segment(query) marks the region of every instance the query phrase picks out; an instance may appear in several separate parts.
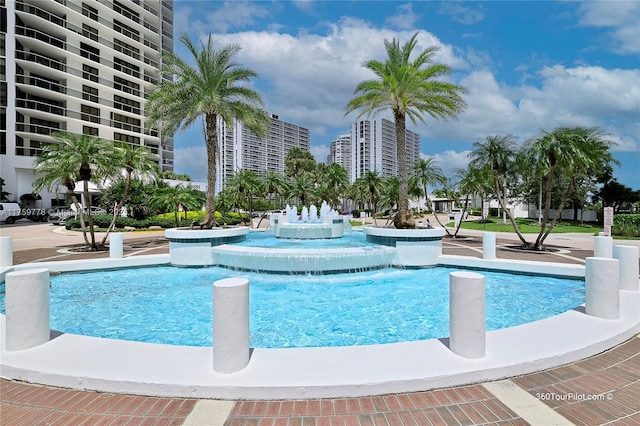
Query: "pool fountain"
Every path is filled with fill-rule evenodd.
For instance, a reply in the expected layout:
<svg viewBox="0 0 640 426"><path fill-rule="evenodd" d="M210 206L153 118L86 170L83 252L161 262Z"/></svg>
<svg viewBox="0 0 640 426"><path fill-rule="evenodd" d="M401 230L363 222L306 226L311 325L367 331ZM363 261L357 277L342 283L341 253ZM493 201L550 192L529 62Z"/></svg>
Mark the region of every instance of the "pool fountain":
<svg viewBox="0 0 640 426"><path fill-rule="evenodd" d="M170 244L171 264L177 266L220 266L240 270L275 273L317 274L368 270L390 266L403 267L423 267L436 265L441 252L442 238L445 234L444 229L401 230L366 227L363 231L369 244L365 246L332 248L320 247L306 248L300 246L299 241L340 240L353 233L348 216L338 214L323 201L319 213L315 206L303 207L300 216L295 206L287 206L285 212L271 214L269 230L265 231L251 231L246 227L207 230L171 229L165 232ZM285 242L285 247L256 247L243 243L253 232L263 232Z"/></svg>
<svg viewBox="0 0 640 426"><path fill-rule="evenodd" d="M275 213L271 215L270 222L270 228L276 238L291 239L319 239L342 238L346 229L347 233L351 228L347 217L339 214L329 207L327 203L323 200L318 216L318 211L315 205L308 207L304 205L299 216L298 214L297 207L287 205L284 213Z"/></svg>

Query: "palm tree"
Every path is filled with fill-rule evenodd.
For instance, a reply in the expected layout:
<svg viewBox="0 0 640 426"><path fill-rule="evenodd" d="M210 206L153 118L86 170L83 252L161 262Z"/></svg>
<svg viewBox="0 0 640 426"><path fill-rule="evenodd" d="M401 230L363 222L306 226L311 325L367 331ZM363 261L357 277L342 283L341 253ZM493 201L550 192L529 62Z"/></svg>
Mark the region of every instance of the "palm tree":
<svg viewBox="0 0 640 426"><path fill-rule="evenodd" d="M314 197L316 192L315 183L313 179L310 175L302 173L302 175L293 179L292 184L290 190L293 197L297 198L302 207L306 206L309 199Z"/></svg>
<svg viewBox="0 0 640 426"><path fill-rule="evenodd" d="M259 177L256 172L249 170L238 169L227 183L227 187L237 192L239 200L246 201L246 205L249 211L249 215L250 227L252 227L253 207L253 197L262 191L262 184Z"/></svg>
<svg viewBox="0 0 640 426"><path fill-rule="evenodd" d="M325 167L322 175L320 178L320 187L324 189L324 197L329 204L335 208L337 208L340 203L343 194L349 182L346 170L336 162Z"/></svg>
<svg viewBox="0 0 640 426"><path fill-rule="evenodd" d="M614 159L609 150L615 143L606 139L606 135L596 128L572 127L559 127L550 132L542 132L541 136L527 142L523 150L526 156L527 163L536 165L537 174L541 176L541 182L544 182L544 191L545 198L540 232L533 247L536 251L543 249L543 243L561 216L562 211L574 189L579 176L592 176L614 164L619 164L618 160ZM564 190L553 220L549 217L552 199L552 190L559 177L567 178L568 184Z"/></svg>
<svg viewBox="0 0 640 426"><path fill-rule="evenodd" d="M367 171L360 179L360 184L363 188L363 192L367 194L367 198L374 221L375 226L377 226L376 211L377 213L377 206L381 197L383 185L383 179L378 171Z"/></svg>
<svg viewBox="0 0 640 426"><path fill-rule="evenodd" d="M201 205L201 201L194 194L190 188L186 188L182 185L178 185L174 187L161 185L154 193L149 202L150 207L155 210L163 212L171 212L174 214L175 226L179 227L179 220L178 216L179 210L179 206L181 205L188 210L197 210Z"/></svg>
<svg viewBox="0 0 640 426"><path fill-rule="evenodd" d="M476 169L468 165L467 169L456 169L456 176L458 179L456 186L459 193L464 194L465 200L461 215L464 219L469 203L469 198L483 191L483 180L479 178L478 173L480 169ZM459 231L462 221L462 220L457 223L453 236L456 237Z"/></svg>
<svg viewBox="0 0 640 426"><path fill-rule="evenodd" d="M515 149L516 145L515 138L511 135L501 136L495 135L486 137L484 142L475 141L473 145L476 149L470 153L471 162L471 166L475 168L489 168L493 177L493 190L504 213L508 216L515 231L524 246L528 248L529 244L520 230L513 216L506 206L507 177L514 167L513 159L516 153Z"/></svg>
<svg viewBox="0 0 640 426"><path fill-rule="evenodd" d="M114 228L118 216L128 196L132 178L142 180L157 179L159 172L159 168L157 162L152 160L158 156L152 154L150 148L143 146L135 146L125 142L115 145L115 152L117 156L115 167L117 168L121 167L124 172L124 190L121 198L113 207L113 217L101 244L104 246L112 229Z"/></svg>
<svg viewBox="0 0 640 426"><path fill-rule="evenodd" d="M236 44L228 45L219 50L215 50L212 35L209 35L207 44L202 43L199 51L185 33L179 38L192 56L195 67L172 52L163 52L162 74L175 76L173 81L162 78L155 85L148 99L146 110L150 122L170 133L187 128L204 116L204 131L208 171L206 216L200 227L211 228L216 224L215 213L215 196L217 157L219 149L218 142L218 130L222 123L230 127L235 119L241 122L259 138L266 137L270 120L263 108L263 102L259 94L251 88L239 84L257 76L257 72L233 62L241 47Z"/></svg>
<svg viewBox="0 0 640 426"><path fill-rule="evenodd" d="M65 132L59 132L52 135L58 143L44 145L42 153L35 159L34 172L37 177L34 182L34 193L38 193L44 186L50 191L60 184L66 187L79 214L82 229L85 242L93 251L98 249L95 239L94 226L91 214L91 199L88 185L91 180L98 183L103 179L114 175L117 155L112 142L96 137L88 135L78 135ZM91 241L87 240L83 211L74 192L76 180L83 180L83 190Z"/></svg>
<svg viewBox="0 0 640 426"><path fill-rule="evenodd" d="M464 87L437 79L450 74L451 70L448 65L432 63L433 57L439 48L435 46L422 50L412 62L411 57L417 42L417 32L401 47L399 40L385 41L387 56L385 62L370 60L365 62L364 66L373 72L378 78L361 82L354 91L355 97L346 105L346 115L356 110L362 110L359 116L391 109L395 121L399 183L399 210L394 220L395 228L414 228L415 224L412 214L409 210L408 189L408 170L405 135L407 117L415 124L419 121L425 123L423 115L427 114L436 119L454 117L463 111L466 105L461 95L467 91Z"/></svg>
<svg viewBox="0 0 640 426"><path fill-rule="evenodd" d="M446 179L441 168L436 164L436 160L430 156L426 158L421 158L414 164L411 177L423 190L423 193L427 207L431 211L437 222L446 231L447 235L451 235L448 230L440 221L432 205L428 192L428 185L432 186L446 183Z"/></svg>
<svg viewBox="0 0 640 426"><path fill-rule="evenodd" d="M389 208L389 214L386 225L388 225L389 221L394 218L397 213L396 209L399 202L399 180L397 176L393 176L383 180L382 188L380 201L382 206Z"/></svg>

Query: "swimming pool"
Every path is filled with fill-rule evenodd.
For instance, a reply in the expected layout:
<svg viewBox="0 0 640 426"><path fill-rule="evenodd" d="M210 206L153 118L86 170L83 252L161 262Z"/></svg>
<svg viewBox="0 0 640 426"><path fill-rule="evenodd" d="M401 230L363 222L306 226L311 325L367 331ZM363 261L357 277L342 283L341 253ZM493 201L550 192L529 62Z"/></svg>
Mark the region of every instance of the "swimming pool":
<svg viewBox="0 0 640 426"><path fill-rule="evenodd" d="M391 268L353 274L338 274L319 276L279 275L239 272L217 267L205 268L180 268L162 266L158 267L98 271L87 273L66 273L51 278L51 328L62 332L117 339L190 346L210 346L212 337L212 283L218 279L241 276L248 278L250 283L250 346L266 348L337 346L378 344L448 337L448 274L456 269L442 267L412 270ZM486 296L487 330L493 330L534 321L562 313L584 303L584 282L579 280L482 272L486 277ZM0 297L0 307L4 313L4 293Z"/></svg>

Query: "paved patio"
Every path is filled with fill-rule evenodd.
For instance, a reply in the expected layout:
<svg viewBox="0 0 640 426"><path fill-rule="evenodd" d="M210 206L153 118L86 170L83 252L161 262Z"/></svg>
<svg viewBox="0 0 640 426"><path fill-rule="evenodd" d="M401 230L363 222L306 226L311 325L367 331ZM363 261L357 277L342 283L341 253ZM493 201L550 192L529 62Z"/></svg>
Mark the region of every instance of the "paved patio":
<svg viewBox="0 0 640 426"><path fill-rule="evenodd" d="M590 425L640 425L640 338L636 336L615 348L590 358L552 369L500 381L419 392L359 398L317 399L298 401L224 401L177 398L158 398L69 390L0 379L0 424L5 425L130 425L379 425L532 425L563 424ZM512 249L513 239L508 236L498 236L498 258L580 263L593 253L587 236L564 236L549 243L558 251L542 253L530 253ZM91 257L107 257L108 253L73 253L64 249L75 244L46 244L48 233L50 241L57 239L50 228L38 225L43 237L37 247L18 249L14 243L14 263L77 259ZM159 234L130 235L125 238L125 255L166 253L169 247ZM460 239L444 241L443 253L481 257L482 241L477 232ZM10 234L3 225L0 235ZM23 235L22 229L16 229L17 235Z"/></svg>

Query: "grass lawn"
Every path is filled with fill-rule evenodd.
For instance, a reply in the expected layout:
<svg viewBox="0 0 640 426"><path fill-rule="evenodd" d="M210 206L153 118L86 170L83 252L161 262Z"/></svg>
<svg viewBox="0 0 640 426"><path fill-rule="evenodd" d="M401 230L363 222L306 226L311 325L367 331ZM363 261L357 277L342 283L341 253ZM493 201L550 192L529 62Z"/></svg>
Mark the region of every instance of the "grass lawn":
<svg viewBox="0 0 640 426"><path fill-rule="evenodd" d="M603 230L599 226L590 224L581 225L579 222L563 221L556 224L553 229L552 233L585 233L595 235ZM496 223L496 219L492 217L492 223L480 223L472 221L466 221L461 223L461 229L479 230L493 232L514 232L514 229L509 220L507 218L508 224ZM540 229L537 220L525 219L516 219L519 228L522 233L539 233ZM454 227L454 222L449 222L446 226Z"/></svg>

